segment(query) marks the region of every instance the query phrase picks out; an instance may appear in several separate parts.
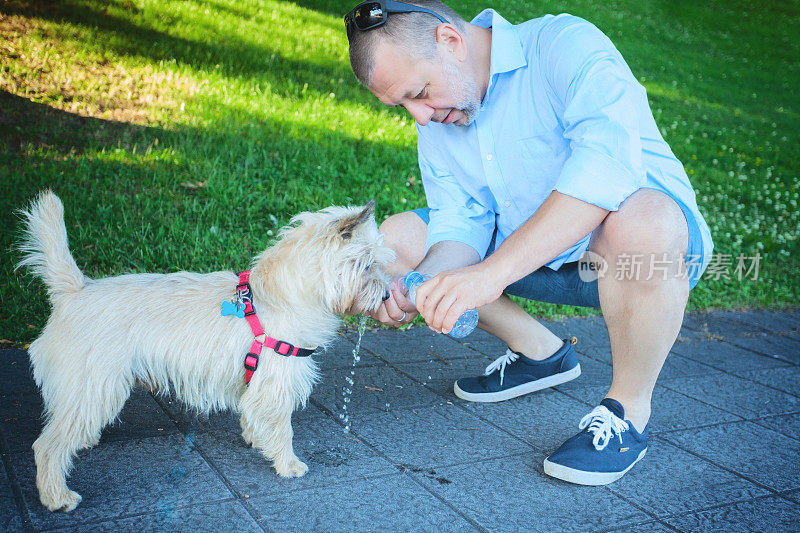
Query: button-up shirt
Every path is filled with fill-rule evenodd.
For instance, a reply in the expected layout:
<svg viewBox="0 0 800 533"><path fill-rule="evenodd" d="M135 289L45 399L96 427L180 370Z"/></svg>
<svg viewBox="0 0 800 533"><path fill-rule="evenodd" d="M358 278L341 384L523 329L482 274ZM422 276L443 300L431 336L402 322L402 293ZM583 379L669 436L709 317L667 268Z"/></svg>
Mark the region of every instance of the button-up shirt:
<svg viewBox="0 0 800 533"><path fill-rule="evenodd" d="M495 230L497 247L536 212L554 190L614 212L627 197L640 188L651 188L664 192L694 215L702 237L704 265L713 249L710 231L696 204L695 194L683 167L660 134L648 104L645 91L610 40L591 23L570 15L546 16L513 26L490 8L477 16L471 23L492 29L490 80L477 117L469 127L432 123L418 127L419 166L430 211L427 249L438 242L449 240L466 243L484 258ZM577 261L588 247L591 233L545 264L555 271L565 262Z"/></svg>

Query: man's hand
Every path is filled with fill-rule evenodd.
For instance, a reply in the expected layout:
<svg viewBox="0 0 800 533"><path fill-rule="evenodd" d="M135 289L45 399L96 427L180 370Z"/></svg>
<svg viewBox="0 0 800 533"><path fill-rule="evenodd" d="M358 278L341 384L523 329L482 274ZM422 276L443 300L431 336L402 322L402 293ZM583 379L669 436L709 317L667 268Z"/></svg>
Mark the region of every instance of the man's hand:
<svg viewBox="0 0 800 533"><path fill-rule="evenodd" d="M440 333L449 333L460 316L467 310L485 305L492 302L501 296L503 289L484 263L479 263L474 265L454 270L444 271L421 285L417 290L416 297L419 312L424 318L431 329Z"/></svg>
<svg viewBox="0 0 800 533"><path fill-rule="evenodd" d="M389 296L381 305L378 309L372 312L368 313L371 318L384 324L396 327L411 322L418 313L413 303L409 300L406 288L403 283L404 276L400 275L392 279L390 286Z"/></svg>

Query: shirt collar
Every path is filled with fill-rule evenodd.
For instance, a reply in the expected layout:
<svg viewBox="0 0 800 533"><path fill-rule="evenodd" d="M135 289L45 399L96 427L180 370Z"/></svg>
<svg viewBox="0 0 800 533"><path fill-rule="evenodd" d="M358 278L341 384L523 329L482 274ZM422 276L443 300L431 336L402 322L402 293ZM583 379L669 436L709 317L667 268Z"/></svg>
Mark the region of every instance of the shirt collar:
<svg viewBox="0 0 800 533"><path fill-rule="evenodd" d="M492 9L487 9L478 14L470 23L485 28L492 27L492 33L490 67L490 78L496 74L512 71L528 65L524 55L521 41L515 27Z"/></svg>

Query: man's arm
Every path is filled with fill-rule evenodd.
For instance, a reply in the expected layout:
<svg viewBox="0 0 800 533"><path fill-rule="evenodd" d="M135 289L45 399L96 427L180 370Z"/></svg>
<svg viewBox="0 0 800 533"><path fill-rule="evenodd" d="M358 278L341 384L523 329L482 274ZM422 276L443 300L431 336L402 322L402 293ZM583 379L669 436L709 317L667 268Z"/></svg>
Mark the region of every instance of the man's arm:
<svg viewBox="0 0 800 533"><path fill-rule="evenodd" d="M527 221L506 240L495 253L486 259L487 267L503 288L533 272L588 235L602 223L610 211L554 190L531 218Z"/></svg>
<svg viewBox="0 0 800 533"><path fill-rule="evenodd" d="M458 319L466 310L488 304L500 297L505 287L538 269L597 228L610 211L561 193L553 191L534 215L512 234L495 252L482 262L468 267L443 272L421 286L417 292L418 310L432 330L447 334Z"/></svg>
<svg viewBox="0 0 800 533"><path fill-rule="evenodd" d="M469 266L478 263L481 258L477 251L472 247L466 244L455 241L442 241L432 245L422 262L417 266L416 270L426 276L434 276L446 270Z"/></svg>
<svg viewBox="0 0 800 533"><path fill-rule="evenodd" d="M432 246L422 261L415 270L426 276L434 276L443 271L473 265L480 261L480 256L475 249L468 245L457 241L441 241ZM397 325L411 321L416 316L417 312L415 305L408 297L408 292L402 284L402 275L392 280L389 296L378 309L370 314L372 318L388 325Z"/></svg>

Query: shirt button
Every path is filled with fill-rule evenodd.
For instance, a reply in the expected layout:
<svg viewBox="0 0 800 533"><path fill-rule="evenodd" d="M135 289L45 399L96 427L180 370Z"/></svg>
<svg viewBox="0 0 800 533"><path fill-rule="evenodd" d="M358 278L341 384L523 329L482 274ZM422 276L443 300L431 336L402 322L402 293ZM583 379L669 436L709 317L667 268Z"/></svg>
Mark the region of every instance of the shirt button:
<svg viewBox="0 0 800 533"><path fill-rule="evenodd" d="M508 207L507 208L511 206L511 202L510 201L506 201L504 205L506 206L504 207Z"/></svg>
<svg viewBox="0 0 800 533"><path fill-rule="evenodd" d="M486 155L486 159L490 161L492 160L492 154L490 153Z"/></svg>

